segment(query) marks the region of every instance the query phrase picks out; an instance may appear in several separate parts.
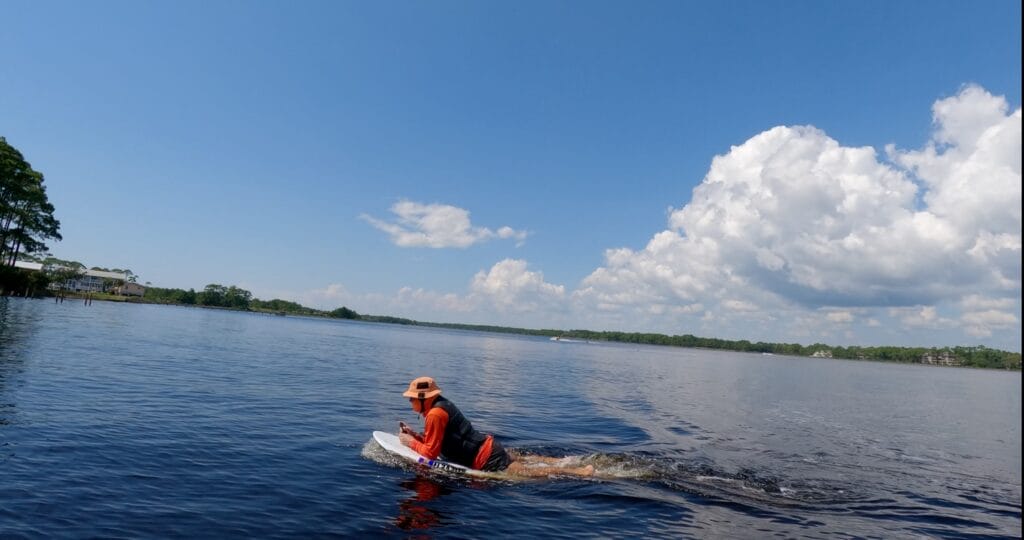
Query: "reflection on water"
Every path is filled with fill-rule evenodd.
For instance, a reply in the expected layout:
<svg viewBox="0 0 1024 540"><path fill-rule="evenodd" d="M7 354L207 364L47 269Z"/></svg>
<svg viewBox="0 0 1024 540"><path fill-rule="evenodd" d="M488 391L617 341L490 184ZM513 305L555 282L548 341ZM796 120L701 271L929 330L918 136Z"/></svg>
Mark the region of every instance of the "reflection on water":
<svg viewBox="0 0 1024 540"><path fill-rule="evenodd" d="M450 489L424 475L417 475L399 483L400 487L412 491L412 495L399 502L399 512L394 522L397 527L406 531L427 529L444 524L445 520L444 514L429 507L428 502L451 493Z"/></svg>
<svg viewBox="0 0 1024 540"><path fill-rule="evenodd" d="M18 317L12 313L11 298L0 296L0 429L13 422L16 412L16 405L13 389L9 386L16 384L14 380L23 371L24 357L20 352L24 346L24 342L30 334L35 320L38 316L36 311L31 309L36 302L21 300L13 300L19 304L27 304L29 309L19 309ZM0 465L7 458L9 444L0 435Z"/></svg>

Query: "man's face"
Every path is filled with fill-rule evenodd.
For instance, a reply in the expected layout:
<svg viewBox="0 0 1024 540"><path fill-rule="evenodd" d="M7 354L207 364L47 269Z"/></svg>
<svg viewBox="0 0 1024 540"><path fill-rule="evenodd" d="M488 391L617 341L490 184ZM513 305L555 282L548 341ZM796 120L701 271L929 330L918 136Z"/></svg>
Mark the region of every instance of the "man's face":
<svg viewBox="0 0 1024 540"><path fill-rule="evenodd" d="M417 413L422 413L420 405L420 400L416 398L408 398L411 406L413 410Z"/></svg>

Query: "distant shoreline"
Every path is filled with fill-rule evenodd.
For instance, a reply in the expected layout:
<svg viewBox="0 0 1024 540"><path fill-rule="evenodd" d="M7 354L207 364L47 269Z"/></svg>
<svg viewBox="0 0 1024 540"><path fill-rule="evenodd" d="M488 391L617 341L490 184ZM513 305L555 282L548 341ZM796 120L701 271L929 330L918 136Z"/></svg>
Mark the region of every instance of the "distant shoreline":
<svg viewBox="0 0 1024 540"><path fill-rule="evenodd" d="M591 331L587 330L532 329L502 326L428 322L389 316L361 315L345 307L329 312L305 307L291 302L281 301L258 302L262 305L277 302L290 309L245 308L158 301L137 297L119 297L115 295L68 293L66 299L87 299L123 303L177 306L276 315L285 315L327 319L354 320L364 322L535 336L602 342L652 345L711 350L724 350L785 356L855 360L948 367L963 367L1011 371L1021 371L1021 354L984 347L899 347L889 346L867 347L841 347L818 343L806 346L793 343L774 343L724 340L716 338L703 338L690 335L674 336L652 333Z"/></svg>

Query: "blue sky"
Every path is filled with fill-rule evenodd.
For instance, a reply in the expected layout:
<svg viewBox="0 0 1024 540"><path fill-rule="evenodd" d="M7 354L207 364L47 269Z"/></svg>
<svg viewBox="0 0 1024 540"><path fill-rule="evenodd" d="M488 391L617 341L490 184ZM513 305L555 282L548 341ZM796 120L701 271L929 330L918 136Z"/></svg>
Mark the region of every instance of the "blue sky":
<svg viewBox="0 0 1024 540"><path fill-rule="evenodd" d="M313 306L448 322L643 331L800 343L924 345L979 344L1020 351L1020 205L1021 9L1019 1L756 2L301 2L288 5L278 2L7 2L0 42L0 131L45 177L65 239L51 247L52 254L94 266L130 268L152 285L199 289L209 283L236 284L263 298L284 297Z"/></svg>

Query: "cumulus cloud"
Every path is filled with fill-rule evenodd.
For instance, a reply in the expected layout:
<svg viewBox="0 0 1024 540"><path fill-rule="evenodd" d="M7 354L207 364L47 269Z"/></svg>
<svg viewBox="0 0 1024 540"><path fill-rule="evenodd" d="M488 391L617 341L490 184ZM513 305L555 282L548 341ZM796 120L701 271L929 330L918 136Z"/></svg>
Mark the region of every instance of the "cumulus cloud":
<svg viewBox="0 0 1024 540"><path fill-rule="evenodd" d="M915 173L926 185L924 197L928 212L955 233L957 254L972 260L966 266L985 270L986 277L1001 290L1019 290L1021 277L1021 109L1008 113L1008 105L1003 98L993 96L980 87L968 86L957 96L938 101L932 109L937 132L932 140L922 151L898 152L890 147L888 151L897 162Z"/></svg>
<svg viewBox="0 0 1024 540"><path fill-rule="evenodd" d="M979 311L965 312L961 317L961 321L964 323L966 332L970 335L976 337L988 337L992 335L993 331L1011 328L1019 328L1019 319L1013 314L995 310Z"/></svg>
<svg viewBox="0 0 1024 540"><path fill-rule="evenodd" d="M584 279L577 298L596 308L642 304L706 305L705 319L721 322L732 314L757 311L770 321L772 311L836 309L825 318L833 322L853 322L852 314L843 308L908 308L894 315L906 326L948 326L955 321L938 316L934 306L988 298L1017 308L1021 279L1021 110L1009 111L1006 101L976 86L967 86L957 95L934 103L935 135L922 150L901 151L890 145L883 160L872 147L845 147L814 126L780 126L764 131L716 158L687 206L669 211L668 229L655 234L644 250L612 249L606 252L604 265ZM985 329L1008 320L984 310L974 311L988 314L963 321ZM865 317L867 326L878 319Z"/></svg>
<svg viewBox="0 0 1024 540"><path fill-rule="evenodd" d="M466 322L467 315L474 320L476 315L485 314L491 324L499 324L495 317L512 316L501 320L501 324L524 324L529 319L515 319L518 314L535 314L537 310L556 311L563 308L562 303L565 297L565 287L545 282L543 273L530 271L525 260L505 259L476 274L469 283L465 294L443 293L419 288L403 287L389 300L386 308L392 313L399 313L406 317L432 321L445 320L457 320L452 317L461 318L457 322Z"/></svg>
<svg viewBox="0 0 1024 540"><path fill-rule="evenodd" d="M545 281L542 273L528 270L526 260L505 259L492 266L489 270L478 272L474 277L470 286L471 296L474 300L484 303L501 311L532 311L559 303L565 296L565 286L552 284Z"/></svg>
<svg viewBox="0 0 1024 540"><path fill-rule="evenodd" d="M365 214L360 217L378 229L389 234L393 243L401 247L465 248L477 243L496 238L516 240L518 246L527 238L527 232L504 226L495 231L485 227L476 227L471 224L469 211L454 206L441 204L426 204L403 200L392 205L391 210L396 219L392 222L381 220Z"/></svg>
<svg viewBox="0 0 1024 540"><path fill-rule="evenodd" d="M952 326L956 321L939 316L937 308L933 306L923 306L911 308L890 308L889 312L891 317L899 319L903 325L908 327L929 328L933 329Z"/></svg>

